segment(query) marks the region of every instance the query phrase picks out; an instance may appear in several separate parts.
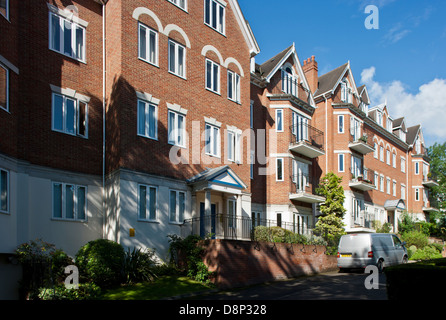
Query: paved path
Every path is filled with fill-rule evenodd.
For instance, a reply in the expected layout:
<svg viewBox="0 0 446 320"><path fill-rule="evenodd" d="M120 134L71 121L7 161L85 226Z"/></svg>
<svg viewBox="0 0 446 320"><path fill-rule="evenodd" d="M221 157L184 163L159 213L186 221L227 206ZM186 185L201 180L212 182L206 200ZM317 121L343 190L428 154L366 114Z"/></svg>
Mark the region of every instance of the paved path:
<svg viewBox="0 0 446 320"><path fill-rule="evenodd" d="M281 301L286 300L387 300L386 289L386 280L384 274L379 274L379 289L366 290L365 281L368 275L363 273L340 273L336 271L312 276L307 276L291 280L274 282L225 292L221 292L198 297L201 300L277 300Z"/></svg>

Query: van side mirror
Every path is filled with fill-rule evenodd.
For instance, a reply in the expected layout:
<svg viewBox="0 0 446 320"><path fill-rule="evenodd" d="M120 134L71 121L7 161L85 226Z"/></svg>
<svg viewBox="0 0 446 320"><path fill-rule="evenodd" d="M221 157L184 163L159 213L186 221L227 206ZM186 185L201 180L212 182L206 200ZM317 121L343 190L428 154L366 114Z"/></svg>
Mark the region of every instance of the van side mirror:
<svg viewBox="0 0 446 320"><path fill-rule="evenodd" d="M406 246L406 241L403 241L402 244L402 246Z"/></svg>

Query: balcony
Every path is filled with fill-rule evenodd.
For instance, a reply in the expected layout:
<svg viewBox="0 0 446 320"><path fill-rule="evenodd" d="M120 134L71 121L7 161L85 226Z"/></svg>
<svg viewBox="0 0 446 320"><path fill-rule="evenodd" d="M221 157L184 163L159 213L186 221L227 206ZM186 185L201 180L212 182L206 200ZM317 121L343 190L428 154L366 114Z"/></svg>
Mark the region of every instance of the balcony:
<svg viewBox="0 0 446 320"><path fill-rule="evenodd" d="M371 143L372 143L371 139L372 135L364 131L363 128L361 131L362 124L360 127L356 128L352 128L349 137L349 148L356 151L357 152L364 155L373 152L375 150ZM365 133L361 134L361 132L362 131Z"/></svg>
<svg viewBox="0 0 446 320"><path fill-rule="evenodd" d="M297 105L309 110L314 110L314 107L310 107L310 95L308 90L303 87L301 83L297 79L292 76L288 75L282 76L276 76L271 79L270 84L270 92L268 95L269 98L274 101L288 101L292 102Z"/></svg>
<svg viewBox="0 0 446 320"><path fill-rule="evenodd" d="M374 171L366 168L363 168L361 172L361 170L356 170L357 172L351 174L351 178L349 182L349 187L357 189L363 191L368 191L376 189L374 182Z"/></svg>
<svg viewBox="0 0 446 320"><path fill-rule="evenodd" d="M422 181L423 186L431 188L434 187L439 186L439 185L435 176L431 176L430 174L427 174L423 175L423 183Z"/></svg>
<svg viewBox="0 0 446 320"><path fill-rule="evenodd" d="M291 192L289 196L289 199L303 202L308 203L320 203L325 202L325 198L317 194L316 189L319 185L319 179L316 179L307 174L298 174L291 177Z"/></svg>
<svg viewBox="0 0 446 320"><path fill-rule="evenodd" d="M325 154L323 143L324 143L324 133L306 123L302 122L295 125L291 126L290 130L291 134L289 150L296 153L303 155L309 158L316 158Z"/></svg>

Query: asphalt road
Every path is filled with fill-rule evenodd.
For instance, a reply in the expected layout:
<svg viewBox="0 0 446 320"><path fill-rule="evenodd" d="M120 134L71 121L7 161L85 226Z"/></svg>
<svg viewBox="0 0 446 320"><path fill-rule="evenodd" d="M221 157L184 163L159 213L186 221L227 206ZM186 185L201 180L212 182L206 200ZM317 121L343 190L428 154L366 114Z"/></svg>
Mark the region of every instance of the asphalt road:
<svg viewBox="0 0 446 320"><path fill-rule="evenodd" d="M196 299L203 300L277 300L281 301L292 300L387 300L385 274L378 274L379 284L377 289L366 290L365 283L369 274L365 274L361 272L340 273L337 271L310 276L306 276L291 280L279 281L253 286L196 297Z"/></svg>

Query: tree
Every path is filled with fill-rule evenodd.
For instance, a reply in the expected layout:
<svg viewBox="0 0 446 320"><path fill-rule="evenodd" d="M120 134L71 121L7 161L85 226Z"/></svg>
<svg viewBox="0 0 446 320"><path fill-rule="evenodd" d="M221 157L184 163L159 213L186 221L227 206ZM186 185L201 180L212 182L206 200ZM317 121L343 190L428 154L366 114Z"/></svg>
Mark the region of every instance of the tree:
<svg viewBox="0 0 446 320"><path fill-rule="evenodd" d="M431 178L435 179L440 185L432 188L431 193L432 198L438 202L438 209L442 210L446 210L446 141L442 144L436 143L428 148L428 152L427 153L430 159L430 170Z"/></svg>
<svg viewBox="0 0 446 320"><path fill-rule="evenodd" d="M320 195L326 198L325 202L320 205L320 212L322 213L317 222L314 231L323 237L328 243L332 242L345 233L343 220L346 210L344 207L344 201L345 197L343 188L341 184L342 178L331 172L328 172L322 179L319 187L317 191Z"/></svg>

